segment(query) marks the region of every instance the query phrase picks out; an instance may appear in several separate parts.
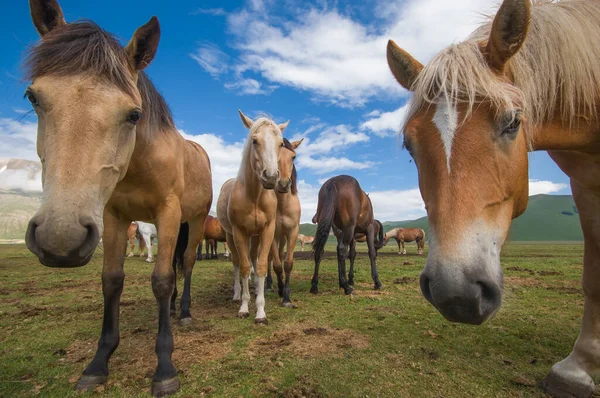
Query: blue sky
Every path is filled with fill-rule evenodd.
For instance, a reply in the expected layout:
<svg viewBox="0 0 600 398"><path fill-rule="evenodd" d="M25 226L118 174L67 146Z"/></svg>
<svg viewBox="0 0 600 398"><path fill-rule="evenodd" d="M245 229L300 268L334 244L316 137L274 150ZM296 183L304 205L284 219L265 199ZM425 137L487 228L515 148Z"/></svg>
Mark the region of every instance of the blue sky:
<svg viewBox="0 0 600 398"><path fill-rule="evenodd" d="M376 217L385 220L409 219L426 215L417 188L417 170L403 150L397 133L408 94L397 85L387 67L384 53L387 39L392 38L423 62L445 46L466 36L482 20L478 12L491 12L494 2L487 0L429 0L289 1L285 0L213 1L106 0L101 3L75 0L61 0L67 22L89 18L127 42L135 30L153 15L159 17L162 33L158 52L147 72L170 105L180 133L205 145L213 165L215 198L222 182L236 174L242 143L247 133L236 114L239 108L252 118L262 112L269 114L278 122L291 121L284 135L290 138L305 138L297 159L304 221L310 220L315 211L318 189L323 181L336 174L354 175L373 199ZM0 38L4 56L0 58L0 157L35 159L35 116L23 114L31 108L22 98L27 82L22 81L21 57L27 47L39 39L31 22L27 1L11 1L4 5L0 20ZM531 193L569 193L568 179L544 153L530 154Z"/></svg>

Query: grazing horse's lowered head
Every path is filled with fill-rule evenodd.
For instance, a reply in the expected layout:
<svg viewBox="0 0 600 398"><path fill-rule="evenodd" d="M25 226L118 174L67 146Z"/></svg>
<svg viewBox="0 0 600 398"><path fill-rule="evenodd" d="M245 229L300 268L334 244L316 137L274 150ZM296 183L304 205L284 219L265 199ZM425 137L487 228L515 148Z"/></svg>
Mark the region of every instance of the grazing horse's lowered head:
<svg viewBox="0 0 600 398"><path fill-rule="evenodd" d="M249 161L252 170L260 179L263 188L268 189L274 189L280 177L279 165L278 164L280 154L280 150L284 145L282 133L289 123L289 121L278 125L274 123L269 119L265 117L261 117L255 121L244 115L240 109L239 112L240 117L244 126L250 130L250 133L243 156L250 157ZM244 173L245 169L240 167L240 173ZM238 178L244 178L244 175L239 175ZM246 164L243 159L242 164Z"/></svg>
<svg viewBox="0 0 600 398"><path fill-rule="evenodd" d="M26 60L27 78L32 81L25 94L38 116L37 152L42 164L42 176L43 192L41 206L29 223L26 238L27 246L45 266L60 267L82 266L88 263L103 233L103 211L117 183L125 177L140 129L148 131L156 120L143 114L150 113L139 87L150 83L142 71L153 60L161 36L157 17L137 29L128 45L124 49L114 37L91 22L66 23L61 8L55 0L29 0L33 22L42 39L30 51Z"/></svg>
<svg viewBox="0 0 600 398"><path fill-rule="evenodd" d="M279 165L280 177L277 186L277 191L280 193L287 193L291 191L293 195L297 193L297 174L294 162L296 155L295 151L302 142L303 140L292 142L283 137L285 151L281 151L279 161Z"/></svg>

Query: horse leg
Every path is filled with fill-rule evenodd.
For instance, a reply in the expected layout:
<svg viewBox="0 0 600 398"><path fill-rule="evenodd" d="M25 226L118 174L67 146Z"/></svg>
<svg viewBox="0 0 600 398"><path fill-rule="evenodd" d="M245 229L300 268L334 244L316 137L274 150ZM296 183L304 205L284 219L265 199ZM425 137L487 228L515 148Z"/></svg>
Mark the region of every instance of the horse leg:
<svg viewBox="0 0 600 398"><path fill-rule="evenodd" d="M290 308L294 308L290 298L290 279L294 264L294 251L297 240L298 230L299 232L299 227L297 224L296 227L287 233L287 253L286 258L284 262L285 280L285 284L283 290L283 299L281 303L281 306Z"/></svg>
<svg viewBox="0 0 600 398"><path fill-rule="evenodd" d="M210 240L208 239L204 239L205 247L206 245L205 252L205 259L208 260L210 259L209 253L210 249Z"/></svg>
<svg viewBox="0 0 600 398"><path fill-rule="evenodd" d="M315 260L314 273L311 282L311 286L310 293L317 294L318 292L318 277L320 264L322 257L322 253L315 251L314 254L314 262Z"/></svg>
<svg viewBox="0 0 600 398"><path fill-rule="evenodd" d="M255 278L257 285L256 306L257 310L255 320L255 324L268 324L265 308L264 285L267 269L268 257L271 250L274 238L275 228L275 220L271 220L262 230L259 235L259 250Z"/></svg>
<svg viewBox="0 0 600 398"><path fill-rule="evenodd" d="M178 294L177 285L177 259L174 255L172 263L173 277L174 282L173 283L173 293L171 297L170 308L170 316L172 316L176 315L176 302Z"/></svg>
<svg viewBox="0 0 600 398"><path fill-rule="evenodd" d="M600 220L600 195L596 192L585 188L571 179L572 192L577 207L584 236L584 264L582 281L584 297L584 310L580 333L575 343L573 350L568 357L555 364L549 374L542 383L542 388L551 395L557 397L591 397L595 390L594 382L591 376L597 373L600 369L600 283Z"/></svg>
<svg viewBox="0 0 600 398"><path fill-rule="evenodd" d="M120 297L123 289L124 275L123 267L125 250L127 243L126 236L130 220L126 220L121 214L104 209L104 230L102 239L104 243L104 255L102 277L102 285L104 300L104 312L101 335L98 344L97 350L93 359L84 371L77 384L76 389L80 391L92 391L96 386L104 383L108 375L108 360L117 347L120 339L119 330L119 317Z"/></svg>
<svg viewBox="0 0 600 398"><path fill-rule="evenodd" d="M130 251L127 257L132 257L134 256L135 242L135 236L131 236L133 237L129 237L128 242L129 240Z"/></svg>
<svg viewBox="0 0 600 398"><path fill-rule="evenodd" d="M350 263L350 267L348 275L348 285L353 286L354 284L354 264L356 256L356 242L353 238L350 245L349 257Z"/></svg>
<svg viewBox="0 0 600 398"><path fill-rule="evenodd" d="M380 282L376 266L376 262L377 252L375 245L375 230L372 224L367 229L367 239L368 253L370 261L371 269L371 273L374 284L374 289L377 290L381 288L382 286L381 282Z"/></svg>
<svg viewBox="0 0 600 398"><path fill-rule="evenodd" d="M145 242L148 252L148 256L146 260L146 262L152 262L154 261L152 243L152 239L151 234L147 233L149 234L143 234L142 236Z"/></svg>
<svg viewBox="0 0 600 398"><path fill-rule="evenodd" d="M184 253L183 263L184 283L184 287L180 302L181 310L179 321L181 326L191 324L192 318L190 311L191 299L191 281L193 269L196 259L197 247L204 237L204 229L206 214L197 217L187 222L189 225L189 235L186 249Z"/></svg>
<svg viewBox="0 0 600 398"><path fill-rule="evenodd" d="M405 241L403 240L401 240L402 250L402 254L405 255L407 254L405 247Z"/></svg>
<svg viewBox="0 0 600 398"><path fill-rule="evenodd" d="M277 245L277 243L274 238L271 247L271 249L269 258L271 258L273 263L273 268L275 273L277 277L277 281L278 293L281 298L283 295L283 269L281 259Z"/></svg>
<svg viewBox="0 0 600 398"><path fill-rule="evenodd" d="M341 236L338 239L337 251L338 267L338 271L339 287L344 289L346 295L352 294L353 290L348 284L346 277L346 269L345 262L347 255L347 247L349 247L350 242L353 238L354 234L352 230L354 228L345 228L342 232Z"/></svg>
<svg viewBox="0 0 600 398"><path fill-rule="evenodd" d="M229 251L229 247L227 243L228 242L224 242L225 253L224 254L225 257L229 257L230 256Z"/></svg>
<svg viewBox="0 0 600 398"><path fill-rule="evenodd" d="M249 316L248 304L250 299L249 284L250 271L251 265L249 259L248 244L249 239L242 230L234 226L233 229L233 239L235 243L235 248L238 252L239 268L239 272L241 273L242 285L242 291L241 298L242 302L238 313L238 317L245 318ZM232 252L233 254L233 247Z"/></svg>
<svg viewBox="0 0 600 398"><path fill-rule="evenodd" d="M239 257L238 252L233 240L233 235L227 232L226 237L227 242L230 249L230 255L232 263L234 270L234 281L233 290L234 292L232 301L237 301L241 300L240 272Z"/></svg>
<svg viewBox="0 0 600 398"><path fill-rule="evenodd" d="M145 253L147 258L147 246L143 237L142 236L141 232L139 235L139 247L140 251L139 256L143 258Z"/></svg>
<svg viewBox="0 0 600 398"><path fill-rule="evenodd" d="M213 248L213 253L212 258L214 259L218 259L218 242L215 238Z"/></svg>
<svg viewBox="0 0 600 398"><path fill-rule="evenodd" d="M402 249L401 240L397 238L396 239L398 247L398 254L401 255L402 253Z"/></svg>
<svg viewBox="0 0 600 398"><path fill-rule="evenodd" d="M259 246L260 241L258 236L251 236L250 239L250 259L252 267L252 272L254 279L254 284L255 292L257 292L258 286L258 281L256 277L256 271L258 254Z"/></svg>

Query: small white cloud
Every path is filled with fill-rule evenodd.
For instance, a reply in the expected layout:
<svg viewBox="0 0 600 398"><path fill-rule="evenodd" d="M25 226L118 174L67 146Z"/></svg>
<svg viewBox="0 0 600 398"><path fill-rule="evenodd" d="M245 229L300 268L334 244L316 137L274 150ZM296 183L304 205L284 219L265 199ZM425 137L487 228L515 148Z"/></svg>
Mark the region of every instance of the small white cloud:
<svg viewBox="0 0 600 398"><path fill-rule="evenodd" d="M213 77L216 78L228 71L228 56L215 45L211 43L203 43L197 48L195 52L190 55L197 63Z"/></svg>
<svg viewBox="0 0 600 398"><path fill-rule="evenodd" d="M0 118L0 148L0 158L13 158L33 160L38 160L36 149L37 126L37 122L19 121L7 118Z"/></svg>
<svg viewBox="0 0 600 398"><path fill-rule="evenodd" d="M190 15L202 15L223 16L227 15L227 12L222 8L199 8L194 11L190 12Z"/></svg>
<svg viewBox="0 0 600 398"><path fill-rule="evenodd" d="M331 156L314 158L309 155L298 156L296 163L298 169L310 169L315 174L319 175L341 170L361 170L373 167L375 163L370 161L362 162L353 161L345 157L329 157Z"/></svg>
<svg viewBox="0 0 600 398"><path fill-rule="evenodd" d="M246 78L233 82L225 84L225 88L230 91L238 95L266 95L272 91L268 89L263 89L261 83L254 79Z"/></svg>
<svg viewBox="0 0 600 398"><path fill-rule="evenodd" d="M382 112L378 110L369 113L367 116L371 116L371 118L367 120L360 125L361 130L369 131L380 137L385 137L397 135L401 124L406 114L409 105L407 104L391 112Z"/></svg>
<svg viewBox="0 0 600 398"><path fill-rule="evenodd" d="M26 109L15 107L12 108L13 112L14 112L18 114L26 114L30 112L31 111Z"/></svg>
<svg viewBox="0 0 600 398"><path fill-rule="evenodd" d="M529 196L540 194L547 194L556 193L563 190L568 188L570 185L562 183L556 183L551 181L531 179L529 181Z"/></svg>

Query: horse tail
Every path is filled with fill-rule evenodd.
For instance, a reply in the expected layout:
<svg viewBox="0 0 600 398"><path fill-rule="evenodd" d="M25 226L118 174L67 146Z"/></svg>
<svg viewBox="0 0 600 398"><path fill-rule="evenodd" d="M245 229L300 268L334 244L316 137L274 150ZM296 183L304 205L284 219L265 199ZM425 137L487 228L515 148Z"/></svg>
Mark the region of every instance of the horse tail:
<svg viewBox="0 0 600 398"><path fill-rule="evenodd" d="M184 254L187 248L189 236L189 225L187 222L181 224L176 244L173 261L173 270L176 266L180 271L183 269L184 259Z"/></svg>
<svg viewBox="0 0 600 398"><path fill-rule="evenodd" d="M384 236L382 223L378 220L374 220L374 222L378 224L379 228L377 239L375 242L375 249L378 250L382 248L383 246L383 244Z"/></svg>
<svg viewBox="0 0 600 398"><path fill-rule="evenodd" d="M319 261L326 245L333 222L336 210L337 194L337 190L333 184L329 184L329 186L325 188L328 192L323 192L323 195L319 194L319 209L317 209L318 219L316 220L318 225L312 245L312 249L315 257L315 261Z"/></svg>

